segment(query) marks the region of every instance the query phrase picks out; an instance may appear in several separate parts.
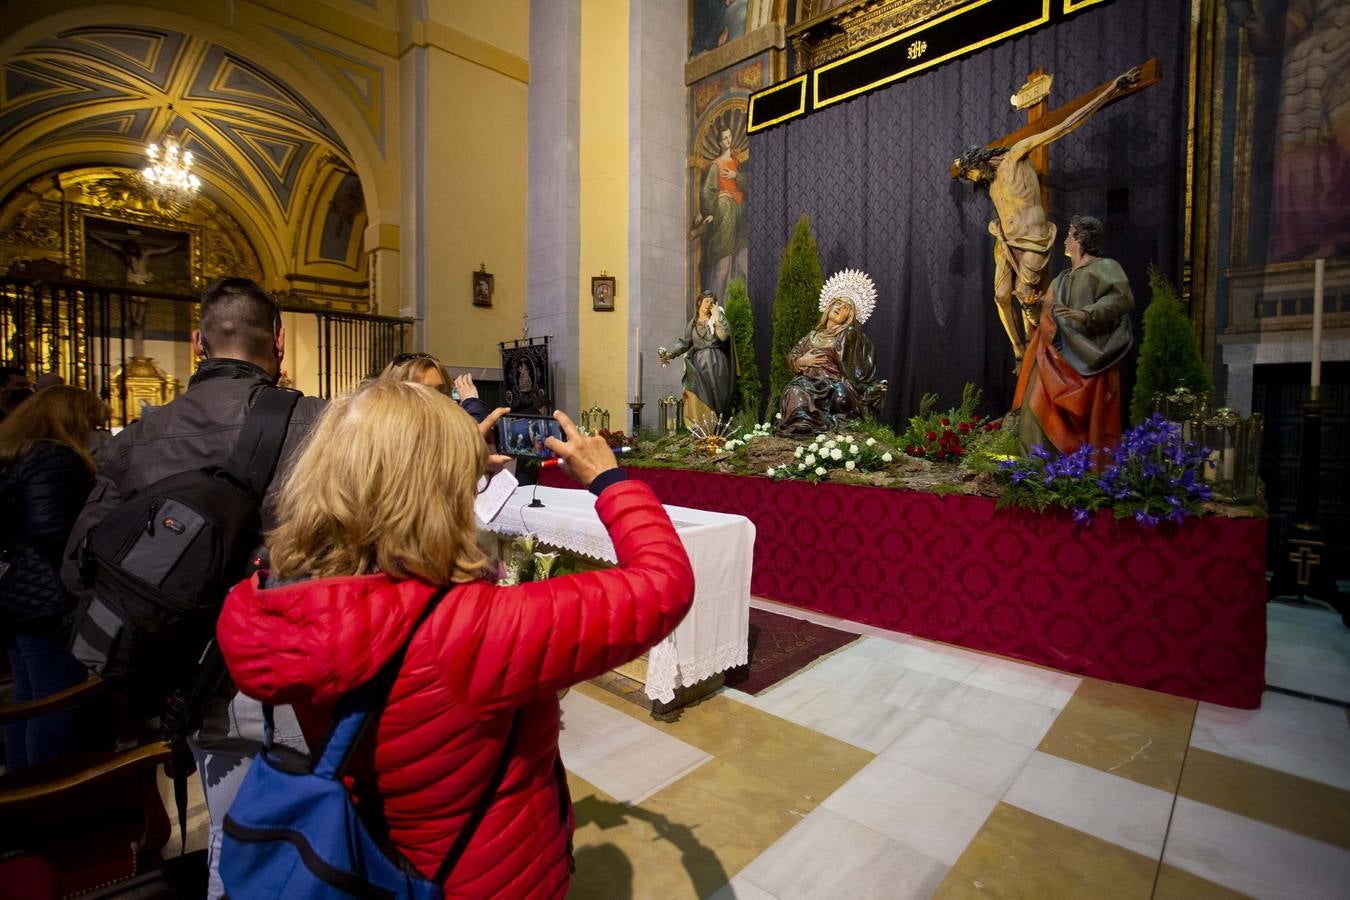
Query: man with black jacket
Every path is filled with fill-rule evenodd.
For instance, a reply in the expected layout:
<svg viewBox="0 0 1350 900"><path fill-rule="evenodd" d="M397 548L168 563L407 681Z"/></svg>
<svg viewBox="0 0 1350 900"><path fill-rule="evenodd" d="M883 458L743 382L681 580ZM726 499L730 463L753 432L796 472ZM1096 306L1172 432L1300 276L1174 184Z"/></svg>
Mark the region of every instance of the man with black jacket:
<svg viewBox="0 0 1350 900"><path fill-rule="evenodd" d="M194 350L202 360L185 393L162 408L147 409L141 420L122 430L100 454L97 480L72 530L61 577L73 594L83 594L78 550L86 534L133 494L166 477L204 467L227 463L249 410L261 389L277 382L286 342L276 301L251 280L226 278L207 288L200 301L200 330L192 332ZM220 824L261 736L260 707L243 697L231 706L232 686L227 684L203 715L202 728L190 743L202 774L211 821L212 897L221 891L216 870ZM326 403L318 398L302 398L296 403L264 508L264 518L290 464ZM289 709L277 711L278 742L304 744Z"/></svg>

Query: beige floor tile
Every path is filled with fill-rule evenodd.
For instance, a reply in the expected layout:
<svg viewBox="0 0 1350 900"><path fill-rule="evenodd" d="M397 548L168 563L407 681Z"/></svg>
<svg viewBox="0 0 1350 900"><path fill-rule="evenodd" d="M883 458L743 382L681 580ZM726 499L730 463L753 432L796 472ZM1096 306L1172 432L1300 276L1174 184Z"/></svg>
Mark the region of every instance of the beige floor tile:
<svg viewBox="0 0 1350 900"><path fill-rule="evenodd" d="M1033 752L1031 748L1009 742L985 733L939 719L924 716L882 752L882 756L997 800L1002 797Z"/></svg>
<svg viewBox="0 0 1350 900"><path fill-rule="evenodd" d="M945 875L947 867L872 830L822 807L812 812L786 836L744 869L739 875L781 900L818 900L822 898L887 898L897 900L929 897Z"/></svg>
<svg viewBox="0 0 1350 900"><path fill-rule="evenodd" d="M1154 859L1161 855L1173 798L1172 794L1037 751L1029 760L1004 798L1004 802Z"/></svg>
<svg viewBox="0 0 1350 900"><path fill-rule="evenodd" d="M1022 700L1057 709L1063 708L1082 680L1078 677L1006 659L990 657L986 659L962 683Z"/></svg>
<svg viewBox="0 0 1350 900"><path fill-rule="evenodd" d="M995 804L994 799L883 757L877 757L824 802L825 807L948 866L958 858L973 835L977 833Z"/></svg>
<svg viewBox="0 0 1350 900"><path fill-rule="evenodd" d="M995 693L979 687L963 684L949 692L939 701L926 710L927 714L1031 748L1038 745L1060 712L1053 708Z"/></svg>
<svg viewBox="0 0 1350 900"><path fill-rule="evenodd" d="M1183 797L1317 840L1350 850L1350 792L1195 747L1187 755L1179 792Z"/></svg>
<svg viewBox="0 0 1350 900"><path fill-rule="evenodd" d="M1179 796L1167 838L1164 863L1241 893L1263 898L1296 898L1300 900L1342 900L1350 883L1350 851L1265 824Z"/></svg>
<svg viewBox="0 0 1350 900"><path fill-rule="evenodd" d="M1204 879L1183 870L1164 864L1159 869L1153 900L1245 900L1248 896Z"/></svg>
<svg viewBox="0 0 1350 900"><path fill-rule="evenodd" d="M1203 703L1199 704L1191 741L1194 746L1341 788L1350 791L1350 720L1345 709L1329 705L1266 692L1258 710L1240 710Z"/></svg>
<svg viewBox="0 0 1350 900"><path fill-rule="evenodd" d="M943 900L967 900L971 898L1014 898L1018 900L1057 900L1061 898L1091 898L1097 900L1147 900L1152 888L1156 864L1154 860L1027 811L1000 802L962 854L933 897Z"/></svg>
<svg viewBox="0 0 1350 900"><path fill-rule="evenodd" d="M1040 751L1169 792L1175 792L1188 746L1196 702L1168 695L1087 678L1065 706L1038 747Z"/></svg>

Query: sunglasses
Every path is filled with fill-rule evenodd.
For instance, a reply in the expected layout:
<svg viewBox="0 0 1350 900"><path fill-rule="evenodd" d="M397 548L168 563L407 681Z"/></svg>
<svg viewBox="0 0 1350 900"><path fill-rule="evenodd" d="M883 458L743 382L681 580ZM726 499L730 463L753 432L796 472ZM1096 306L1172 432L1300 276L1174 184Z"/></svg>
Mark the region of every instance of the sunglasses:
<svg viewBox="0 0 1350 900"><path fill-rule="evenodd" d="M392 365L402 365L418 359L427 359L439 363L436 357L431 354L424 352L409 352L402 353L394 357L391 362Z"/></svg>

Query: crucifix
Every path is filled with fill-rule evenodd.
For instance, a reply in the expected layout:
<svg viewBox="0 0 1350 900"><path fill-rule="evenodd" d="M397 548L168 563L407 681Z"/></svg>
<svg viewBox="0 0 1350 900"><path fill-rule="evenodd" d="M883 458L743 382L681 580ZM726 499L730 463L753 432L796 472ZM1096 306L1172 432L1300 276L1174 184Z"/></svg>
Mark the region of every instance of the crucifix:
<svg viewBox="0 0 1350 900"><path fill-rule="evenodd" d="M1046 269L1057 231L1048 218L1048 145L1079 127L1094 113L1117 100L1162 81L1158 60L1153 59L1053 110L1048 110L1049 75L1042 70L1034 71L1025 86L1012 99L1015 106L1026 109L1029 124L986 145L971 147L951 163L950 175L987 186L997 215L987 228L995 240L995 303L1019 365L1028 343L1024 333L1035 327L1047 282Z"/></svg>

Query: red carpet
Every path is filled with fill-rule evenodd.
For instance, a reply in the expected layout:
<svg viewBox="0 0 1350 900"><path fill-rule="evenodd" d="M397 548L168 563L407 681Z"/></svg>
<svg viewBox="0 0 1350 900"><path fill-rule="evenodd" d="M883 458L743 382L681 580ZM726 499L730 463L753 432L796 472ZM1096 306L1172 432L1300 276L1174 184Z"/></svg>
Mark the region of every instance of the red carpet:
<svg viewBox="0 0 1350 900"><path fill-rule="evenodd" d="M840 631L800 619L752 608L749 612L749 665L727 672L726 685L749 694L757 694L800 670L814 660L857 639L859 635Z"/></svg>

